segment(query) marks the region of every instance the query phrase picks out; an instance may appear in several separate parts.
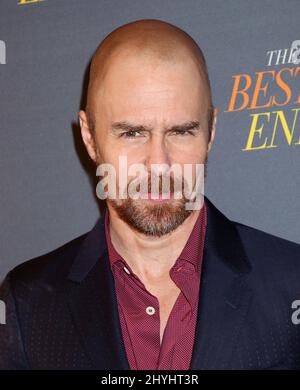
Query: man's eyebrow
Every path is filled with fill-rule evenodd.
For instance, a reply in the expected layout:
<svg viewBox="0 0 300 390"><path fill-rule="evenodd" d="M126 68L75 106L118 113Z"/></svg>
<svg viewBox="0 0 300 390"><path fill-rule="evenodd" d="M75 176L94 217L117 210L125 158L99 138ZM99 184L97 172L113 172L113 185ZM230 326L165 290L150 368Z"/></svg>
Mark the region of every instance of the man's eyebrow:
<svg viewBox="0 0 300 390"><path fill-rule="evenodd" d="M182 124L173 126L168 130L173 131L186 131L196 129L198 129L200 125L200 122L198 121L189 121Z"/></svg>
<svg viewBox="0 0 300 390"><path fill-rule="evenodd" d="M130 123L126 121L119 121L121 122L116 122L111 125L113 126L111 126L113 130L134 131L152 131L152 129L153 128L142 125L135 125ZM201 122L197 121L189 121L178 125L170 126L172 127L165 129L168 131L186 131L195 129L199 128Z"/></svg>
<svg viewBox="0 0 300 390"><path fill-rule="evenodd" d="M135 125L130 123L126 121L121 121L119 122L114 122L111 127L114 130L134 131L151 131L152 129L143 125Z"/></svg>

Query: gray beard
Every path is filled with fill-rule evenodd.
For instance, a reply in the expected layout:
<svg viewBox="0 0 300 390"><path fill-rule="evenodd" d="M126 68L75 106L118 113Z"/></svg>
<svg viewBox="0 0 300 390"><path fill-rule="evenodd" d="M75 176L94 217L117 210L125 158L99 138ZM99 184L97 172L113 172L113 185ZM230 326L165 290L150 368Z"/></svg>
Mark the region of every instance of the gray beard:
<svg viewBox="0 0 300 390"><path fill-rule="evenodd" d="M191 214L194 210L187 210L185 206L188 201L183 195L182 199L171 199L170 201L157 204L148 202L144 200L134 200L130 198L120 200L110 199L106 200L116 212L120 219L133 229L147 236L160 237L172 232L184 222ZM204 179L207 175L207 160L206 158L204 169Z"/></svg>
<svg viewBox="0 0 300 390"><path fill-rule="evenodd" d="M158 204L150 204L140 200L133 200L129 198L121 201L108 200L111 205L114 209L121 220L122 220L135 230L145 235L149 236L160 237L173 231L184 222L193 211L191 210L186 210L185 206L186 200L182 199L176 200L172 200Z"/></svg>

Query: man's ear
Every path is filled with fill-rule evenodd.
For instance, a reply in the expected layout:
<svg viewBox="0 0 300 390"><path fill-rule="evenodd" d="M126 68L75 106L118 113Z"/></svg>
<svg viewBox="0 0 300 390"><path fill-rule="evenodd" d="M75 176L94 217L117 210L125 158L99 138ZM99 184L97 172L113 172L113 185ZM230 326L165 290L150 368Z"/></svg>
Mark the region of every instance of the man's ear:
<svg viewBox="0 0 300 390"><path fill-rule="evenodd" d="M86 112L82 110L80 110L78 114L79 121L80 125L82 138L88 153L91 159L96 163L97 159L97 154L93 131L90 126L87 116Z"/></svg>
<svg viewBox="0 0 300 390"><path fill-rule="evenodd" d="M215 107L213 110L213 116L212 127L210 133L210 139L208 145L208 152L210 152L212 146L215 138L216 129L217 119L218 112L218 108Z"/></svg>

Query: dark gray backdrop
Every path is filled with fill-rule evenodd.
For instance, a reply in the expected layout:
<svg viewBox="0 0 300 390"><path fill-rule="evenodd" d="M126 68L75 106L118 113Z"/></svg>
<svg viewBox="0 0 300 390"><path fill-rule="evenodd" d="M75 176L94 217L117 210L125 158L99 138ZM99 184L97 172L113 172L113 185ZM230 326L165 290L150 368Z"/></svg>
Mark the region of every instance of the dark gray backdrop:
<svg viewBox="0 0 300 390"><path fill-rule="evenodd" d="M0 199L1 232L0 237L0 279L14 266L28 259L45 253L87 231L93 226L99 214L91 182L86 172L88 165L78 136L77 115L80 104L84 74L92 53L100 41L117 26L140 18L158 18L175 24L187 31L200 44L207 58L213 90L214 104L220 108L216 142L210 155L206 195L230 218L290 240L300 243L299 167L300 159L300 146L289 146L283 140L277 149L248 152L242 152L250 125L249 112L226 113L232 86L232 75L266 69L266 50L288 48L292 41L300 38L299 18L300 0L257 0L253 1L215 0L45 0L37 4L18 5L18 0L0 0L0 39L6 43L6 64L0 66L1 100L1 122L0 164L1 176ZM294 81L294 88L299 88L299 79ZM300 117L296 130L300 136Z"/></svg>

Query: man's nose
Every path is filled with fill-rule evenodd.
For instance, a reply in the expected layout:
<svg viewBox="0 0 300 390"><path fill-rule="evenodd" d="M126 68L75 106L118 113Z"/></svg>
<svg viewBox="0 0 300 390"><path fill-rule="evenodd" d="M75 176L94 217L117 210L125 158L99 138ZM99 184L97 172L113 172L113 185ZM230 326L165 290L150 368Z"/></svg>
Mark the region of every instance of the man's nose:
<svg viewBox="0 0 300 390"><path fill-rule="evenodd" d="M167 147L165 144L164 139L163 137L158 135L154 135L148 145L147 154L147 161L148 169L152 169L152 170L156 171L156 165L166 165L170 166L169 152Z"/></svg>

